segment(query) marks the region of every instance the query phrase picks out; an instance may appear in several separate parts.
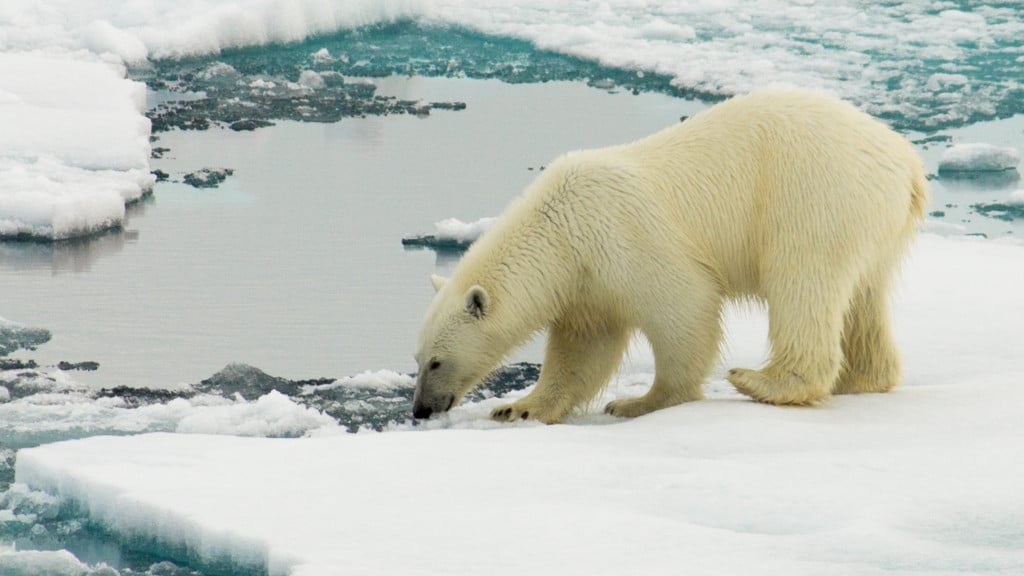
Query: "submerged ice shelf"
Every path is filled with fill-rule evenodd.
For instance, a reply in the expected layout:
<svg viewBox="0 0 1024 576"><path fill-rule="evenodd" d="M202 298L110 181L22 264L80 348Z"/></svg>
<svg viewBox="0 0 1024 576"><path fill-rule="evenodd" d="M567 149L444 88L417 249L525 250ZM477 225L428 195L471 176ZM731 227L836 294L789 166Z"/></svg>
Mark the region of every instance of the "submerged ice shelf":
<svg viewBox="0 0 1024 576"><path fill-rule="evenodd" d="M730 346L707 387L709 398L626 422L595 413L577 415L567 426L497 425L486 418L497 399L469 402L415 430L349 435L321 429L306 439L273 439L154 434L128 438L92 438L21 451L17 466L17 481L74 503L96 521L136 543L210 563L296 576L339 573L521 573L539 564L569 566L580 574L676 574L682 565L692 574L779 572L833 575L990 574L1010 576L1024 570L1024 533L1016 520L1024 511L1019 485L1024 463L1015 453L1024 436L1017 408L1023 400L1024 341L1016 337L1024 310L1024 247L1008 243L923 236L905 267L895 308L897 337L904 351L906 382L892 394L837 397L817 408L782 408L751 403L720 383L726 367L756 363L765 353L763 316L734 310L726 320ZM600 401L642 393L651 375L630 369L617 376Z"/></svg>

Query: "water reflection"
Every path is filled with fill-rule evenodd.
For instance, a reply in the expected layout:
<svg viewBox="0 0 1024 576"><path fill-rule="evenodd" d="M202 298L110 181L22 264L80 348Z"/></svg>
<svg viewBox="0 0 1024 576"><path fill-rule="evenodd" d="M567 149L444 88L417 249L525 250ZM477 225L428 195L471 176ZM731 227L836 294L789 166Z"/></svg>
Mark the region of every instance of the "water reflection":
<svg viewBox="0 0 1024 576"><path fill-rule="evenodd" d="M994 191L1012 189L1019 185L1021 177L1016 169L987 172L939 172L939 180L949 191L960 192Z"/></svg>
<svg viewBox="0 0 1024 576"><path fill-rule="evenodd" d="M138 232L134 230L116 229L86 238L52 242L20 241L0 242L0 267L16 271L43 270L49 269L53 274L66 273L80 273L89 271L97 260L105 256L119 252L128 244L137 242Z"/></svg>
<svg viewBox="0 0 1024 576"><path fill-rule="evenodd" d="M120 227L86 237L57 241L36 241L32 240L0 241L0 268L21 272L28 271L48 270L54 275L62 273L80 273L90 271L95 263L102 258L122 251L126 245L136 243L140 234L137 230ZM151 195L126 207L125 223L134 216L141 216L152 199Z"/></svg>
<svg viewBox="0 0 1024 576"><path fill-rule="evenodd" d="M465 252L465 248L452 248L435 246L417 245L404 245L403 248L405 252L432 251L435 253L435 268L440 269L449 270L455 267Z"/></svg>

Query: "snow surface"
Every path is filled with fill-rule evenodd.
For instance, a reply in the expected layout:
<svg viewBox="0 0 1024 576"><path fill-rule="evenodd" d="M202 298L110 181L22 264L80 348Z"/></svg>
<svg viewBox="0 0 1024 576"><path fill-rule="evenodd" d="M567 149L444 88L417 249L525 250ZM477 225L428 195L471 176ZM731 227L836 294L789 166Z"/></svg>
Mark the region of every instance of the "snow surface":
<svg viewBox="0 0 1024 576"><path fill-rule="evenodd" d="M0 161L0 237L29 236L59 239L77 236L118 225L123 221L125 203L136 200L153 185L155 179L149 172L149 120L144 116L145 86L125 79L122 68L94 60L26 54L0 54Z"/></svg>
<svg viewBox="0 0 1024 576"><path fill-rule="evenodd" d="M1020 152L1014 148L996 146L984 143L965 143L952 146L945 150L941 156L938 168L940 172L995 172L1015 170L1021 161Z"/></svg>
<svg viewBox="0 0 1024 576"><path fill-rule="evenodd" d="M1024 245L925 235L906 264L896 306L896 331L905 355L905 385L890 394L837 397L816 408L780 408L747 401L721 381L727 367L756 364L765 357L765 315L745 308L730 309L726 357L707 386L709 398L626 422L595 413L580 414L567 425L497 424L486 419L499 398L462 406L426 425L383 433L342 434L336 426L321 427L300 440L169 434L89 438L20 451L16 481L78 503L91 517L129 538L151 539L168 548L182 545L205 559L267 568L270 574L519 574L553 568L565 574L771 574L876 575L1021 574L1024 570L1023 452L1024 346L1019 324L1024 312ZM634 350L632 360L600 400L636 394L650 384L649 352Z"/></svg>

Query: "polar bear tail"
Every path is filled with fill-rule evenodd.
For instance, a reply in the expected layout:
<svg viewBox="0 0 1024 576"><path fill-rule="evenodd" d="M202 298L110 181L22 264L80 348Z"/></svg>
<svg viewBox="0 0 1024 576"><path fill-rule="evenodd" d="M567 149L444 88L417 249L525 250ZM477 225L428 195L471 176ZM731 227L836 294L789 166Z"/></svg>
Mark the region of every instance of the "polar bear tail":
<svg viewBox="0 0 1024 576"><path fill-rule="evenodd" d="M910 202L910 214L915 221L920 222L924 221L929 199L927 180L922 170L917 170L912 181L912 190Z"/></svg>

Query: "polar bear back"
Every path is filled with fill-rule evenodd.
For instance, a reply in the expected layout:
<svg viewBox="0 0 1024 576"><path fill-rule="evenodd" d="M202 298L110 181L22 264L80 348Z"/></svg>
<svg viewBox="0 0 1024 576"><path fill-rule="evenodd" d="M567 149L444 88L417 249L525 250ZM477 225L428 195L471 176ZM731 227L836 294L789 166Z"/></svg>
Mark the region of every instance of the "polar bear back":
<svg viewBox="0 0 1024 576"><path fill-rule="evenodd" d="M761 296L763 275L774 267L796 268L801 263L785 260L788 254L803 259L842 253L853 273L879 257L878 245L895 254L902 251L924 212L924 189L915 192L915 182L923 186L923 170L913 147L900 135L850 104L813 92L794 90L764 90L728 100L665 130L629 144L568 154L553 164L529 189L524 202L530 206L562 207L557 211L574 250L595 250L591 255L576 254L603 271L621 267L621 282L636 278L636 266L655 254L681 252L714 274L723 291L733 296Z"/></svg>

